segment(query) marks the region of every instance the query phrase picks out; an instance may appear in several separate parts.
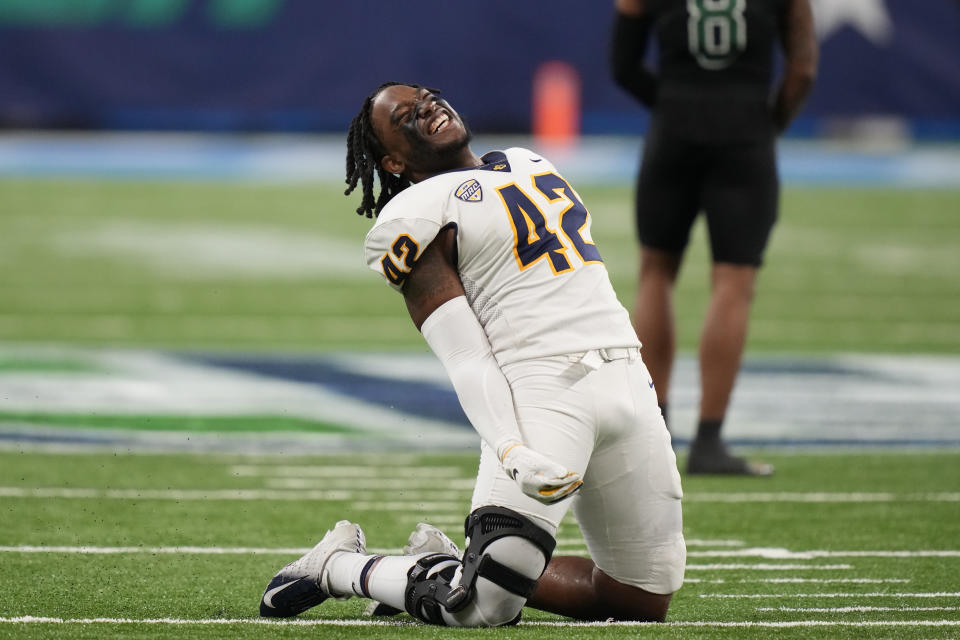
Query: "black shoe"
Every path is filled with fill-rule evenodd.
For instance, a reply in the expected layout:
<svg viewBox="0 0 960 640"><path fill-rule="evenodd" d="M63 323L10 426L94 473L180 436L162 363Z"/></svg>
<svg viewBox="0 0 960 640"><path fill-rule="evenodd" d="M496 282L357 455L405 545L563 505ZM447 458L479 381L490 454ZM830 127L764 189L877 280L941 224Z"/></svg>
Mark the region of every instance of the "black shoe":
<svg viewBox="0 0 960 640"><path fill-rule="evenodd" d="M772 475L774 470L773 466L767 463L753 462L730 454L723 442L719 440L703 442L695 439L691 445L687 465L687 473L691 475L727 475L768 476Z"/></svg>

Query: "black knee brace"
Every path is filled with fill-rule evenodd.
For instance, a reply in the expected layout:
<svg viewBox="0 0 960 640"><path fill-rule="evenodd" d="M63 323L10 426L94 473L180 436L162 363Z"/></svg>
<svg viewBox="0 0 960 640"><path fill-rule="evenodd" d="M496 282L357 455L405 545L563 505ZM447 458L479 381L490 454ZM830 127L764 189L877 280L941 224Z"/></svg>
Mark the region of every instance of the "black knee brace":
<svg viewBox="0 0 960 640"><path fill-rule="evenodd" d="M421 557L408 573L405 595L405 609L412 616L424 622L437 625L445 625L442 615L442 606L448 598L451 591L450 584L460 563L456 557L444 554L437 553ZM436 566L448 562L448 566L431 572Z"/></svg>
<svg viewBox="0 0 960 640"><path fill-rule="evenodd" d="M444 604L448 611L454 612L466 607L472 598L476 579L481 576L513 594L528 598L536 587L537 580L526 577L483 553L486 547L493 541L504 537L515 536L528 540L538 547L544 556L544 568L549 561L557 542L553 537L526 517L510 509L492 506L476 509L465 521L465 536L469 543L463 554L463 570L459 585L450 591Z"/></svg>
<svg viewBox="0 0 960 640"><path fill-rule="evenodd" d="M556 544L553 537L526 517L508 508L490 506L477 509L466 518L465 533L468 543L462 559L463 570L458 586L451 588L450 583L454 576L456 565L452 564L431 572L437 565L457 559L445 554L434 554L421 558L409 572L405 600L406 611L415 618L431 624L445 625L442 615L444 609L450 612L460 611L472 601L477 578L481 576L513 594L528 598L536 587L536 580L528 578L484 553L485 548L492 542L503 537L516 536L532 542L544 555L544 568L549 561Z"/></svg>

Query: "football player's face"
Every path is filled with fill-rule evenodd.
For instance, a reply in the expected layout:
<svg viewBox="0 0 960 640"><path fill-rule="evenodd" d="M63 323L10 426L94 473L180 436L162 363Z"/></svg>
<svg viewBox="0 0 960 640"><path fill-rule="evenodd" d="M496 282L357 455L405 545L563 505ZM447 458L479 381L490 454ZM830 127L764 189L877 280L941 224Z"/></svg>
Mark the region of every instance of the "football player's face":
<svg viewBox="0 0 960 640"><path fill-rule="evenodd" d="M445 101L427 89L400 85L395 85L382 90L373 101L371 115L374 127L388 154L397 157L408 168L419 173L434 173L450 169L461 151L470 143L471 135L468 128L456 111Z"/></svg>

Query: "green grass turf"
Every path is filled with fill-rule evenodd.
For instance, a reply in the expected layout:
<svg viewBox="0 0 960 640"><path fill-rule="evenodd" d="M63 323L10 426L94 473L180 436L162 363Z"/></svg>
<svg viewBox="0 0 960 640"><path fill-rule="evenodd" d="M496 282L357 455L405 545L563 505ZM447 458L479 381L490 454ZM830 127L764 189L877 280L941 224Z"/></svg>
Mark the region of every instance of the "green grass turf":
<svg viewBox="0 0 960 640"><path fill-rule="evenodd" d="M618 638L768 638L913 638L956 637L960 629L956 576L960 570L960 518L956 490L960 483L960 452L757 453L776 464L778 473L770 479L685 477L685 532L689 542L688 581L674 599L669 620L680 623L824 621L828 626L783 628L663 627L558 628L533 626L494 630L454 630L421 627L263 627L254 623L262 588L277 569L297 555L289 552L210 554L148 552L103 554L0 552L0 618L39 616L83 621L90 618L241 620L229 626L177 626L145 623L22 624L0 621L0 637L35 638L169 637L418 638ZM7 452L0 452L1 513L0 546L203 547L303 548L311 545L335 521L346 517L364 525L369 548L398 549L418 519L435 518L461 544L464 538L458 522L469 506L469 481L475 468L474 455L369 454L322 457L261 457ZM306 465L308 470L342 468L342 475L317 478L317 487L349 491L351 475L365 467L372 478L400 478L335 498L311 499L292 489L287 500L202 499L203 492L266 488L279 473L275 465ZM799 551L954 551L952 557L875 557L870 555L821 557L739 557L731 554L753 547ZM355 599L345 602L330 601L300 618L358 620L366 601ZM69 498L37 496L33 490L142 490L142 496ZM953 610L816 612L781 611L779 607L949 607ZM572 521L565 521L559 534L559 554L582 554L586 551ZM763 583L756 580L784 577L822 579L900 579L908 582L862 583ZM949 621L953 626L858 626L868 622ZM402 488L403 478L425 478L435 475L438 488ZM796 496L843 493L845 501L802 501ZM527 609L525 621L563 621L560 617ZM748 565L804 565L810 568L771 570ZM915 598L896 593L954 593L950 596ZM745 502L723 503L716 496L739 496ZM741 569L707 568L716 565L747 564ZM191 492L192 498L162 493L177 490ZM767 593L763 598L715 597ZM12 496L15 489L31 495Z"/></svg>
<svg viewBox="0 0 960 640"><path fill-rule="evenodd" d="M361 265L361 242L371 222L354 214L355 199L342 197L342 185L23 180L0 180L0 341L201 348L284 349L425 349L398 296ZM906 189L787 188L783 195L781 215L760 277L748 347L752 351L803 352L850 351L960 353L960 225L960 191ZM594 234L623 304L632 307L637 256L633 232L630 187L577 186L594 218ZM676 296L679 346L686 351L695 348L709 286L706 240L702 223L697 225ZM314 259L321 262L279 275L257 265ZM257 237L278 255L257 256ZM197 236L223 239L221 244L192 244ZM234 265L228 270L216 265L225 258Z"/></svg>
<svg viewBox="0 0 960 640"><path fill-rule="evenodd" d="M259 350L425 349L398 296L361 265L361 241L371 222L353 214L354 199L342 198L342 186L108 181L0 180L0 342ZM419 518L442 516L442 526L458 540L475 462L472 456L389 456L269 459L144 455L0 453L0 522L0 545L306 547L340 517L363 522L372 547L398 548ZM960 353L960 224L960 191L880 189L789 188L760 279L748 347L749 351ZM955 492L960 483L960 453L767 454L779 471L771 480L685 478L685 522L688 539L741 540L744 546L805 550L957 550L960 537L960 512L955 501L916 501L917 494ZM264 583L291 555L95 554L0 552L0 618L29 615L75 619L124 618L252 619ZM673 621L958 621L958 611L764 612L757 607L960 606L960 598L828 597L825 593L956 592L960 559L850 557L801 560L697 557L694 553L731 547L691 545L689 578L726 581L689 583L676 596L670 615ZM226 626L176 626L104 623L59 625L0 623L0 638L152 638L364 637L623 638L648 637L923 638L960 636L960 627L656 628L537 628L467 631L421 627L263 627L247 622ZM594 218L594 234L624 305L632 306L637 255L631 219L630 187L577 186ZM365 465L380 473L398 466L390 491L351 493L344 479L317 478L314 497L238 471L236 465L272 462L280 464ZM702 224L697 225L676 296L680 348L694 349L708 290L708 253ZM139 428L207 430L262 429L257 418L248 421L141 416ZM88 372L90 365L58 355L0 360L0 372ZM696 569L697 563L850 564L851 569L782 571ZM787 494L812 492L893 493L892 501L783 502ZM38 411L0 416L6 421L70 424L76 419L110 427L116 415L79 417ZM743 583L772 575L809 578L898 577L909 583ZM357 619L363 603L329 603L303 617ZM423 465L453 467L454 476L440 475L435 489L400 488L431 475L414 469ZM14 497L35 488L96 491L88 498ZM274 247L273 260L309 266L273 272L257 251L261 244ZM728 504L715 496L769 491L772 500ZM562 529L563 553L584 553L572 524ZM700 595L749 592L813 597L719 599ZM243 499L242 490L271 491L275 500ZM286 429L332 429L331 425L290 423ZM525 620L559 620L555 616L529 611Z"/></svg>
<svg viewBox="0 0 960 640"><path fill-rule="evenodd" d="M86 428L111 428L140 431L176 431L234 433L241 432L264 433L274 431L310 433L336 433L355 436L356 431L340 425L305 419L271 415L255 416L241 415L203 416L153 415L106 415L97 413L74 414L70 413L22 412L0 411L0 423L5 422L63 427Z"/></svg>

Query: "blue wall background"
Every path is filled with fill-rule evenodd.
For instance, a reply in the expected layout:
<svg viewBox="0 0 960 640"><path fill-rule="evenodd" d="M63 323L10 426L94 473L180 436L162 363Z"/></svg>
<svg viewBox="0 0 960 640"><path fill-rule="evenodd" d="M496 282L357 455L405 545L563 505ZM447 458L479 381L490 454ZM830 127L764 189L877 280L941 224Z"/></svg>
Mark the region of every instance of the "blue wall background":
<svg viewBox="0 0 960 640"><path fill-rule="evenodd" d="M407 0L0 0L0 127L264 131L344 131L365 96L382 81L392 79L440 87L479 133L529 133L532 77L537 66L548 60L566 60L581 73L583 128L584 133L639 133L645 128L646 114L613 84L607 70L608 35L613 13L612 1L558 0L488 0L484 2ZM817 86L793 133L818 133L832 120L864 115L903 118L919 137L960 137L960 4L955 0L817 0L822 62Z"/></svg>

